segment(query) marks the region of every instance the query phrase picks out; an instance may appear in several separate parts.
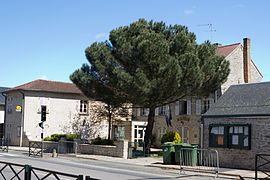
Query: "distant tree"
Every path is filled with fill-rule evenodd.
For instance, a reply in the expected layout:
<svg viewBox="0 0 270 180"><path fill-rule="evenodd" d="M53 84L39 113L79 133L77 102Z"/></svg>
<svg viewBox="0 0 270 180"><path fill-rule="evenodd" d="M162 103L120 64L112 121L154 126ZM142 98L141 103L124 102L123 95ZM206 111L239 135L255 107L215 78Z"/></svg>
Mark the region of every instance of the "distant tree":
<svg viewBox="0 0 270 180"><path fill-rule="evenodd" d="M188 31L187 27L179 25L172 25L168 26L163 22L155 22L142 19L127 26L120 27L110 32L109 41L98 43L93 43L85 52L90 65L84 65L71 76L71 80L88 96L95 99L105 100L110 99L118 105L124 102L129 102L140 107L149 108L148 122L144 139L148 151L150 148L153 125L155 120L155 108L175 101L186 96L207 96L212 92L219 88L221 84L225 82L229 73L229 62L223 57L217 56L215 52L215 47L208 41L201 44L197 44L195 34Z"/></svg>

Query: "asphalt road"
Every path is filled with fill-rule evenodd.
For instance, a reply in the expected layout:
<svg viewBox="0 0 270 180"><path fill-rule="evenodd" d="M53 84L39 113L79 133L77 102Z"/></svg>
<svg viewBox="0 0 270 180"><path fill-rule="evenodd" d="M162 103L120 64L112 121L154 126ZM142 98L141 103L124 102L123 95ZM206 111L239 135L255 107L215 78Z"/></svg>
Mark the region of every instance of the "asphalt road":
<svg viewBox="0 0 270 180"><path fill-rule="evenodd" d="M158 179L188 179L192 180L198 179L202 180L207 179L214 179L214 175L198 174L199 173L186 172L186 174L179 174L179 171L175 170L152 167L148 167L123 163L118 163L98 160L83 159L68 157L54 158L46 157L41 159L41 158L28 157L26 154L22 154L14 151L15 152L10 151L9 153L0 153L0 161L5 162L20 164L28 164L32 166L49 170L63 172L76 175L86 175L96 179L123 180L136 180L149 179L153 180ZM6 167L2 172L8 178L6 179L10 179L14 174L10 168ZM46 173L40 171L36 171L38 176L42 177L46 175ZM23 168L19 167L14 167L15 170L18 171ZM68 177L61 177L59 179L68 180ZM5 164L0 163L0 168L3 168ZM51 175L49 179L57 179L52 176ZM19 174L22 178L23 172ZM221 179L230 179L228 178L218 178ZM0 179L5 179L0 176ZM32 180L36 178L33 177Z"/></svg>

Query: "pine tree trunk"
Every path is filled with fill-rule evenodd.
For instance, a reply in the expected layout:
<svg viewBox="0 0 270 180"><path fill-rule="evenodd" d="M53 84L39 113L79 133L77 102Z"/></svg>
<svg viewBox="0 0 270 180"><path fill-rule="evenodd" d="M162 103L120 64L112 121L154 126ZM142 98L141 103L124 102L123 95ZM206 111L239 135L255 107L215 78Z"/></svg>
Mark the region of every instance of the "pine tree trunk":
<svg viewBox="0 0 270 180"><path fill-rule="evenodd" d="M152 132L154 124L155 118L155 107L151 107L149 110L148 120L148 124L147 125L144 139L145 145L145 153L148 154L150 153L150 148L152 136Z"/></svg>

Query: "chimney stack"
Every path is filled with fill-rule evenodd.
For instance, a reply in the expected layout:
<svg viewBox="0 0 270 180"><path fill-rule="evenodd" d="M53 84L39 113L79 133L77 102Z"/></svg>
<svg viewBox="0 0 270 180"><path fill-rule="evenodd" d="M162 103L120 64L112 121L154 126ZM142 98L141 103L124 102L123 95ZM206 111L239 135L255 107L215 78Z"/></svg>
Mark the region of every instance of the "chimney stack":
<svg viewBox="0 0 270 180"><path fill-rule="evenodd" d="M214 43L213 45L217 47L221 47L223 45L219 43Z"/></svg>
<svg viewBox="0 0 270 180"><path fill-rule="evenodd" d="M243 63L244 77L244 81L245 83L249 83L250 81L250 66L251 62L250 47L250 39L248 38L244 38L243 41Z"/></svg>

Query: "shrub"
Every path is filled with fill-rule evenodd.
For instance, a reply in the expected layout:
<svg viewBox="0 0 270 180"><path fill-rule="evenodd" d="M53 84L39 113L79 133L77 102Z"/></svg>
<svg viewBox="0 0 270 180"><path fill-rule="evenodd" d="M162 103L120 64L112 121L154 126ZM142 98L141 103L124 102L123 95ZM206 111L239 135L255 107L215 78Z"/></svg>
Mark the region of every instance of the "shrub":
<svg viewBox="0 0 270 180"><path fill-rule="evenodd" d="M96 138L90 142L92 143L90 144L97 145L114 145L114 141L112 140L104 139L100 139L102 138L98 137Z"/></svg>
<svg viewBox="0 0 270 180"><path fill-rule="evenodd" d="M162 144L166 142L180 143L181 142L181 138L178 132L172 131L173 132L168 132L162 136L161 141Z"/></svg>
<svg viewBox="0 0 270 180"><path fill-rule="evenodd" d="M68 141L73 141L75 139L80 137L80 135L76 134L51 134L53 135L44 138L44 141L54 141L58 142L61 138L64 138Z"/></svg>

